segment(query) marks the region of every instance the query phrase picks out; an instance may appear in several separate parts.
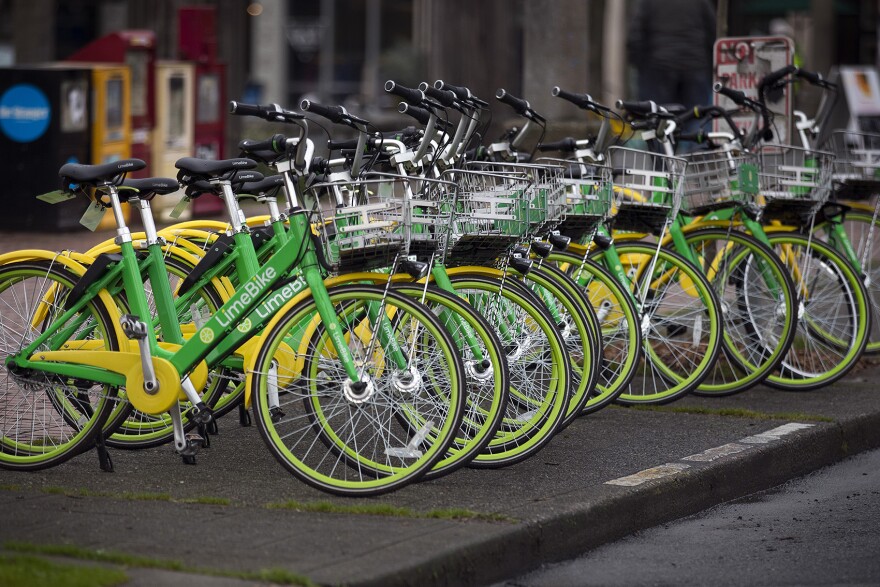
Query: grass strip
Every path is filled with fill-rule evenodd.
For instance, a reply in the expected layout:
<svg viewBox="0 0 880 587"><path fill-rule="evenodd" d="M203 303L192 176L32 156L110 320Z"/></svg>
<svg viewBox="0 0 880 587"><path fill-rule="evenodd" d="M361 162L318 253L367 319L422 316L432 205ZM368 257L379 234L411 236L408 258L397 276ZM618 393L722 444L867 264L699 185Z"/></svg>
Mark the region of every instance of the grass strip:
<svg viewBox="0 0 880 587"><path fill-rule="evenodd" d="M263 569L256 571L236 571L189 566L178 560L150 558L105 550L92 550L70 545L39 545L23 542L10 541L3 544L4 549L11 551L49 556L57 556L120 565L128 567L166 570L184 573L269 582L275 584L308 587L317 587L315 583L306 577L283 569Z"/></svg>
<svg viewBox="0 0 880 587"><path fill-rule="evenodd" d="M330 513L383 516L407 518L428 519L473 520L497 522L516 522L514 518L502 514L492 513L482 513L460 508L450 508L436 509L425 512L420 512L410 508L381 504L360 504L356 505L340 504L327 501L301 502L294 500L283 502L265 504L266 509L280 509L314 513Z"/></svg>
<svg viewBox="0 0 880 587"><path fill-rule="evenodd" d="M109 587L123 584L129 581L129 577L121 570L109 568L77 565L60 564L37 557L25 555L0 555L0 585L38 587L56 587L60 585L67 587Z"/></svg>
<svg viewBox="0 0 880 587"><path fill-rule="evenodd" d="M62 495L74 497L97 497L110 498L133 501L159 501L166 502L211 505L231 505L231 500L226 498L206 496L191 498L174 498L169 494L163 493L135 492L115 492L99 491L82 488L76 489L53 486L40 488L42 492L49 494Z"/></svg>
<svg viewBox="0 0 880 587"><path fill-rule="evenodd" d="M736 408L708 408L692 406L671 406L634 405L630 406L611 406L617 409L629 409L644 411L723 416L760 420L781 420L803 422L835 422L833 418L825 416L795 412L770 413Z"/></svg>

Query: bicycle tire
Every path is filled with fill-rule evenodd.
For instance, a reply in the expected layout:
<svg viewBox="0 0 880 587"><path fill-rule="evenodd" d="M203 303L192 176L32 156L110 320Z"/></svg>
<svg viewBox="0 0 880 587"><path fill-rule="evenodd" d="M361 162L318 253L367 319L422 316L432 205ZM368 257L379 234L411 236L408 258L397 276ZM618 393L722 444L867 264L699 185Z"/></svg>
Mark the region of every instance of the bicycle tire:
<svg viewBox="0 0 880 587"><path fill-rule="evenodd" d="M58 465L92 447L96 436L116 404L118 388L87 381L80 381L47 372L17 370L4 363L1 367L0 411L0 468L20 470L38 470ZM5 359L21 350L52 324L52 319L60 319L68 295L79 278L75 273L52 261L33 260L8 263L0 268L0 351ZM119 350L120 345L110 321L113 314L99 296L89 300L81 312L63 326L81 323L65 341L73 349L80 338L89 344L96 339L102 341L99 348L109 351ZM57 350L56 346L43 346L44 350Z"/></svg>
<svg viewBox="0 0 880 587"><path fill-rule="evenodd" d="M451 337L433 313L408 296L381 288L359 285L344 285L328 289L328 301L334 306L349 337L349 346L362 347L354 351L363 369L370 368L374 388L361 399L346 394L343 377L335 369L334 350L328 345L325 326L317 320L316 300L309 298L287 309L261 338L251 382L255 423L272 454L288 471L311 486L335 495L366 496L390 492L422 477L443 458L460 427L466 399L464 368ZM407 378L413 371L385 370L380 345L374 345L370 331L359 330L367 304L384 303L386 310L394 309L395 337L404 335L403 329L413 326L430 335L430 348L420 347L418 358L407 363L419 377ZM284 340L299 340L303 324L311 324L310 347L305 350L300 371L280 373L273 364L278 353L285 353ZM436 374L445 373L449 383L446 389L429 391L444 394L442 408L430 397L421 397L427 383L420 375L430 367ZM270 393L272 373L276 371L282 415L273 409ZM428 420L415 432L406 423L426 417L426 412L439 421ZM335 385L334 375L344 383ZM398 398L397 394L410 394L408 398ZM415 358L416 347L409 350ZM409 389L417 380L423 382ZM354 320L346 326L348 316Z"/></svg>

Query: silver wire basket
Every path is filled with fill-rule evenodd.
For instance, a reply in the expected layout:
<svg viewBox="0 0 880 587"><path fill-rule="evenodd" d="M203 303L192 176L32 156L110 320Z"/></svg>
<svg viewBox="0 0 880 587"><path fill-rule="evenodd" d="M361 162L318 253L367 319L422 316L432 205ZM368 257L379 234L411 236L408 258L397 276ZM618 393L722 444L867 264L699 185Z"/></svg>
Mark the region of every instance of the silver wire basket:
<svg viewBox="0 0 880 587"><path fill-rule="evenodd" d="M319 236L325 258L333 270L339 272L368 270L391 266L398 255L407 253L407 237L401 226L405 216L405 192L401 178L375 178L318 183L309 187L303 201L312 203L319 220L312 226Z"/></svg>
<svg viewBox="0 0 880 587"><path fill-rule="evenodd" d="M823 203L827 201L831 193L835 157L832 153L805 149L793 146L768 144L761 147L758 152L760 163L759 176L761 192L757 201L763 208L762 219L767 220L776 220L793 224L800 224L811 219Z"/></svg>
<svg viewBox="0 0 880 587"><path fill-rule="evenodd" d="M681 156L687 161L681 209L693 215L705 214L714 210L752 202L759 192L759 161L756 154L741 151L735 152L723 149L690 152Z"/></svg>
<svg viewBox="0 0 880 587"><path fill-rule="evenodd" d="M613 219L613 227L617 230L657 233L661 232L669 221L676 216L680 208L684 185L684 177L687 163L683 158L666 156L651 152L624 147L608 147L608 158L612 173L612 183L615 194L615 211Z"/></svg>
<svg viewBox="0 0 880 587"><path fill-rule="evenodd" d="M539 158L536 163L549 163L564 166L565 172L563 179L565 202L563 219L553 227L561 234L579 242L586 236L594 234L599 225L608 219L612 207L613 191L611 180L611 170L608 166L593 163L587 164L572 160L549 158Z"/></svg>
<svg viewBox="0 0 880 587"><path fill-rule="evenodd" d="M525 239L529 226L529 191L531 184L530 178L519 172L496 173L468 169L464 170L450 170L441 175L440 179L453 182L458 186L448 201L452 214L447 230L443 252L443 262L448 265L494 264L499 257Z"/></svg>
<svg viewBox="0 0 880 587"><path fill-rule="evenodd" d="M823 148L835 155L833 179L832 178L833 195L834 199L859 200L868 199L880 193L880 134L839 130L834 130Z"/></svg>
<svg viewBox="0 0 880 587"><path fill-rule="evenodd" d="M532 236L544 236L552 230L562 221L566 212L566 187L564 181L565 167L556 163L519 163L474 161L467 164L468 169L485 171L493 173L504 174L510 173L526 177L531 181L527 191L528 211L528 234Z"/></svg>

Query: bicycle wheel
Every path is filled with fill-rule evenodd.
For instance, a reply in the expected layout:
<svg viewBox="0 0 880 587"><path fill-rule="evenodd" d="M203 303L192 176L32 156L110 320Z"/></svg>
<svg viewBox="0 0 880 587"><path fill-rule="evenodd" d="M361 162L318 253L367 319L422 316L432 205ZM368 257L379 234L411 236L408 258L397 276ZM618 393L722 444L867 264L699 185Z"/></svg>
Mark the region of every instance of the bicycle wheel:
<svg viewBox="0 0 880 587"><path fill-rule="evenodd" d="M639 325L642 331L644 355L640 370L617 400L621 403L630 404L659 404L671 402L696 389L709 374L721 349L723 327L719 302L711 285L700 270L676 253L650 243L629 242L615 245L621 264L620 271L630 277L632 291L640 307ZM606 252L598 250L593 258L604 261Z"/></svg>
<svg viewBox="0 0 880 587"><path fill-rule="evenodd" d="M858 209L851 209L846 212L843 222L843 229L861 267L863 281L869 294L872 317L880 316L880 229L880 218L875 218L872 212ZM864 354L880 354L880 320L872 319L868 342ZM835 249L842 253L845 245L832 236L830 222L823 222L815 227L814 234L827 242L834 243Z"/></svg>
<svg viewBox="0 0 880 587"><path fill-rule="evenodd" d="M463 360L467 383L467 400L461 427L447 453L431 470L426 473L424 479L433 479L453 471L469 462L485 449L499 428L507 406L507 393L510 383L509 371L503 347L491 324L465 301L457 296L433 286L405 284L395 284L394 290L420 301L434 312L449 332Z"/></svg>
<svg viewBox="0 0 880 587"><path fill-rule="evenodd" d="M703 271L708 278L721 302L724 321L724 347L707 379L693 392L698 395L722 396L741 392L763 381L780 363L789 349L796 331L796 299L789 273L775 253L752 236L742 232L719 229L704 229L684 234L688 245L701 262Z"/></svg>
<svg viewBox="0 0 880 587"><path fill-rule="evenodd" d="M642 344L637 310L632 293L625 289L609 271L591 259L587 259L571 253L553 252L546 261L553 263L572 278L592 306L600 326L602 345L599 373L596 390L582 411L586 414L594 412L615 401L629 384L636 372L642 355Z"/></svg>
<svg viewBox="0 0 880 587"><path fill-rule="evenodd" d="M353 387L317 312L316 300L309 298L287 310L262 336L251 380L256 425L273 455L290 472L313 487L338 495L364 496L390 492L420 478L445 456L460 428L466 400L465 368L447 331L431 311L405 295L370 286L354 285L330 288L327 301L335 310L365 387ZM376 328L372 324L383 317L389 319Z"/></svg>
<svg viewBox="0 0 880 587"><path fill-rule="evenodd" d="M830 384L844 376L858 362L867 343L871 322L870 305L866 288L856 270L838 253L826 243L794 232L777 231L766 233L769 241L791 274L798 297L798 326L794 341L779 367L779 373L770 375L766 380L767 384L781 389L795 391L808 391Z"/></svg>
<svg viewBox="0 0 880 587"><path fill-rule="evenodd" d="M128 401L119 403L105 426L105 441L108 446L124 449L141 449L163 445L173 440L174 436L172 421L169 414L146 414L134 409ZM243 374L218 366L210 368L207 386L199 392L203 402L212 409L219 404L225 409L221 411L214 410L214 417L218 418L239 403L243 396ZM204 284L176 300L178 311L177 318L183 329L206 321L223 303L223 296L209 284ZM173 291L177 292L179 285L192 267L186 262L170 255L165 257L165 268ZM186 431L194 429L196 425L189 417L190 402L181 402L183 424ZM144 286L152 314L156 315L150 279L145 279ZM120 293L117 302L124 314L127 308L124 293ZM163 340L161 327L155 322L154 327L158 339ZM120 398L125 399L125 393L121 390Z"/></svg>
<svg viewBox="0 0 880 587"><path fill-rule="evenodd" d="M555 267L536 263L528 273L520 278L524 285L530 288L545 305L555 321L565 343L565 347L569 357L572 371L571 395L562 426L566 426L576 418L584 414L584 409L588 401L595 391L598 379L600 351L602 344L598 320L591 305L571 279Z"/></svg>
<svg viewBox="0 0 880 587"><path fill-rule="evenodd" d="M58 350L65 342L68 349L119 350L119 342L111 323L112 315L100 298L91 299L81 310L61 323L70 291L80 277L59 264L48 261L35 260L10 263L0 267L0 352L4 360L0 370L0 468L34 470L55 466L93 446L94 439L116 403L117 388L86 380L30 369L17 368L6 360L23 350L49 329L62 335L50 338L34 350Z"/></svg>
<svg viewBox="0 0 880 587"><path fill-rule="evenodd" d="M561 426L568 406L571 382L569 361L564 341L542 303L530 292L514 280L501 281L490 277L472 275L468 276L450 276L455 292L462 296L494 326L505 348L511 381L506 413L498 432L482 453L471 462L471 466L479 468L496 468L520 462L542 449Z"/></svg>

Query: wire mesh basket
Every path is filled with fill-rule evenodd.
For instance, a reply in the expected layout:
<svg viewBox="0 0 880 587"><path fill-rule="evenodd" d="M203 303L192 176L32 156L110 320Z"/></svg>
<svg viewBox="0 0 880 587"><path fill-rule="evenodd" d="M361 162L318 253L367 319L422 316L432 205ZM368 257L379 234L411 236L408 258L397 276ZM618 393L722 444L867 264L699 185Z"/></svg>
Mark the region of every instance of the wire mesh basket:
<svg viewBox="0 0 880 587"><path fill-rule="evenodd" d="M542 163L547 162L564 166L565 170L563 180L565 198L564 217L554 228L561 234L579 242L586 236L594 234L598 226L607 219L611 210L613 195L611 180L611 170L607 165L586 164L570 160L550 158L541 158L536 161Z"/></svg>
<svg viewBox="0 0 880 587"><path fill-rule="evenodd" d="M372 172L364 176L365 179L380 179L384 181L380 184L386 193L393 190L395 198L402 197L404 202L403 214L399 220L397 230L403 234L407 244L407 254L421 261L428 261L432 256L445 249L445 242L449 232L447 228L452 218L453 204L458 186L455 182L428 178L404 176L390 173Z"/></svg>
<svg viewBox="0 0 880 587"><path fill-rule="evenodd" d="M721 149L702 151L695 151L681 156L687 161L681 209L694 215L705 214L714 210L752 202L759 192L759 164L757 155L749 152L737 152Z"/></svg>
<svg viewBox="0 0 880 587"><path fill-rule="evenodd" d="M559 164L539 163L517 163L476 161L467 163L469 169L501 174L510 173L526 177L531 181L527 189L528 215L528 234L538 236L547 234L551 230L564 218L566 210L566 191L564 181L565 167Z"/></svg>
<svg viewBox="0 0 880 587"><path fill-rule="evenodd" d="M834 130L823 148L835 155L833 179L832 178L833 197L837 199L864 200L880 193L880 134L849 131L845 130Z"/></svg>
<svg viewBox="0 0 880 587"><path fill-rule="evenodd" d="M502 255L524 239L528 233L530 208L528 195L531 184L529 177L518 172L497 173L473 170L448 170L439 179L455 182L457 189L448 201L452 215L447 225L447 234L444 241L443 262L448 266L475 264L492 264Z"/></svg>
<svg viewBox="0 0 880 587"><path fill-rule="evenodd" d="M808 220L829 197L831 192L834 161L834 155L828 152L811 150L785 145L765 145L758 152L760 161L759 178L761 191L757 201L763 208L762 216L764 220L775 220L798 225Z"/></svg>
<svg viewBox="0 0 880 587"><path fill-rule="evenodd" d="M683 158L666 156L651 152L624 147L609 147L608 154L615 197L614 229L619 230L658 233L662 231L670 219L676 215L680 207L684 185L684 177L687 163Z"/></svg>
<svg viewBox="0 0 880 587"><path fill-rule="evenodd" d="M398 178L373 178L319 183L309 187L302 201L311 203L319 219L313 226L322 244L324 256L333 270L339 272L376 269L392 265L396 256L407 253L407 237L402 227L405 217L405 191L403 182Z"/></svg>

